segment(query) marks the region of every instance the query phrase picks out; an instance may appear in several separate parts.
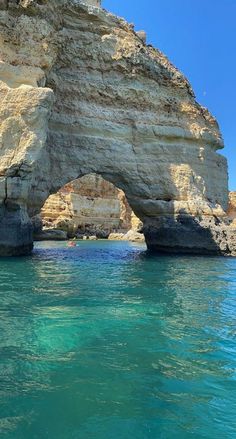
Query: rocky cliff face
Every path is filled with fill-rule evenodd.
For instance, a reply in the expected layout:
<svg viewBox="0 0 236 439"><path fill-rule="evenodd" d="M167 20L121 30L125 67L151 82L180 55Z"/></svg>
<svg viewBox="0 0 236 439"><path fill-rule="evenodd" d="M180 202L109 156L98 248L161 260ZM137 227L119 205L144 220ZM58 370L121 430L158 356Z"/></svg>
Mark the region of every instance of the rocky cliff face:
<svg viewBox="0 0 236 439"><path fill-rule="evenodd" d="M44 227L51 227L64 230L72 237L76 235L97 235L97 237L107 237L111 232L118 231L125 233L133 227L136 228L135 217L127 201L123 191L116 189L114 185L106 181L101 177L95 174L90 174L68 184L55 194L50 196L44 205L41 211L42 222Z"/></svg>
<svg viewBox="0 0 236 439"><path fill-rule="evenodd" d="M228 212L227 212L229 217L232 221L233 226L235 226L236 228L236 192L230 192L229 195L229 201Z"/></svg>
<svg viewBox="0 0 236 439"><path fill-rule="evenodd" d="M1 163L0 168L0 254L24 254L32 249L32 229L29 217L39 212L49 194L55 193L63 186L69 182L90 173L96 173L124 191L131 207L144 224L144 231L148 248L155 250L178 252L234 254L236 249L235 235L227 224L226 212L228 199L226 159L217 153L223 144L216 120L197 103L189 82L168 60L161 52L146 44L126 22L100 8L74 0L5 0L0 2L0 37L1 53L0 76Z"/></svg>

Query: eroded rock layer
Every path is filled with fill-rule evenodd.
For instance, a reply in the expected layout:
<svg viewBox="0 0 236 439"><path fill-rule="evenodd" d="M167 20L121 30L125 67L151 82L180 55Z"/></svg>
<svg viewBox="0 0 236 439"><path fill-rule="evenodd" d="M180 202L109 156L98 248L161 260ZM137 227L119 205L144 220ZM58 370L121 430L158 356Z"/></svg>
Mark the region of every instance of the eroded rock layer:
<svg viewBox="0 0 236 439"><path fill-rule="evenodd" d="M24 254L32 248L32 231L29 217L39 212L49 194L55 193L68 182L91 173L97 173L124 191L131 207L144 224L144 230L147 244L150 249L172 252L177 252L234 254L236 249L235 232L228 226L226 213L228 198L226 160L216 151L224 146L216 120L197 103L189 82L168 60L162 53L150 46L126 22L98 7L75 0L5 0L0 2L0 45L1 49L0 80L1 159L0 168L0 254Z"/></svg>
<svg viewBox="0 0 236 439"><path fill-rule="evenodd" d="M233 226L236 226L236 192L230 192L229 195L229 201L228 212L227 212L229 217L232 221Z"/></svg>
<svg viewBox="0 0 236 439"><path fill-rule="evenodd" d="M120 190L116 189L114 185L106 181L101 177L95 174L89 174L66 185L55 194L50 196L44 205L41 211L41 215L43 226L47 228L51 228L61 229L67 232L70 237L86 235L95 235L102 238L107 238L111 232L120 231L124 233L135 227L135 216L128 204L124 193Z"/></svg>

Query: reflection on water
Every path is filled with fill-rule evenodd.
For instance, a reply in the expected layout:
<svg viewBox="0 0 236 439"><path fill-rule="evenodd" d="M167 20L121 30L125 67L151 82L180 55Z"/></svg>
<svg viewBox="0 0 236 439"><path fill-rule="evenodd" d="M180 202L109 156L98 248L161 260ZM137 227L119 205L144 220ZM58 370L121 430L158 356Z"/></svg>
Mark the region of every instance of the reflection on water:
<svg viewBox="0 0 236 439"><path fill-rule="evenodd" d="M122 242L82 242L79 247L68 249L64 243L40 243L37 247L32 258L4 259L0 261L1 293L0 320L0 351L1 355L0 378L0 432L3 439L91 439L216 438L236 438L236 390L235 381L236 349L235 345L236 327L235 322L236 260L227 258L177 257L150 256L143 247Z"/></svg>

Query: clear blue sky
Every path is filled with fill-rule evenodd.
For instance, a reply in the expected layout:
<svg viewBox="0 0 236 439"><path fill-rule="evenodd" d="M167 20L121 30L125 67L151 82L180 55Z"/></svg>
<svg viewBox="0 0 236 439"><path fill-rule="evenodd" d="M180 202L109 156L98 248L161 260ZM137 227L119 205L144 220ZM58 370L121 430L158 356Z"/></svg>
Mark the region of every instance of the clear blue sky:
<svg viewBox="0 0 236 439"><path fill-rule="evenodd" d="M236 0L103 0L103 7L135 24L136 30L146 30L149 43L153 44L166 54L169 58L188 78L192 85L199 103L208 108L218 121L225 141L225 149L220 152L228 158L229 168L229 186L231 190L236 190Z"/></svg>

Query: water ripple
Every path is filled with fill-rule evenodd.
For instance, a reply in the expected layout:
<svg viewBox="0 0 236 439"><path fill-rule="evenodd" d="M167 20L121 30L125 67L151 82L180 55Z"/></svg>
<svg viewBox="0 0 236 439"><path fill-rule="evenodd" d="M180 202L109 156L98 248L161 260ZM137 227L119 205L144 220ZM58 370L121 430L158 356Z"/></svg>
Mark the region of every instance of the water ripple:
<svg viewBox="0 0 236 439"><path fill-rule="evenodd" d="M2 439L151 439L159 437L163 439L215 438L235 439L236 379L236 301L236 259L171 256L151 256L143 246L119 242L82 242L77 248L68 249L65 243L39 243L32 257L0 260L1 291L0 313L0 430Z"/></svg>

